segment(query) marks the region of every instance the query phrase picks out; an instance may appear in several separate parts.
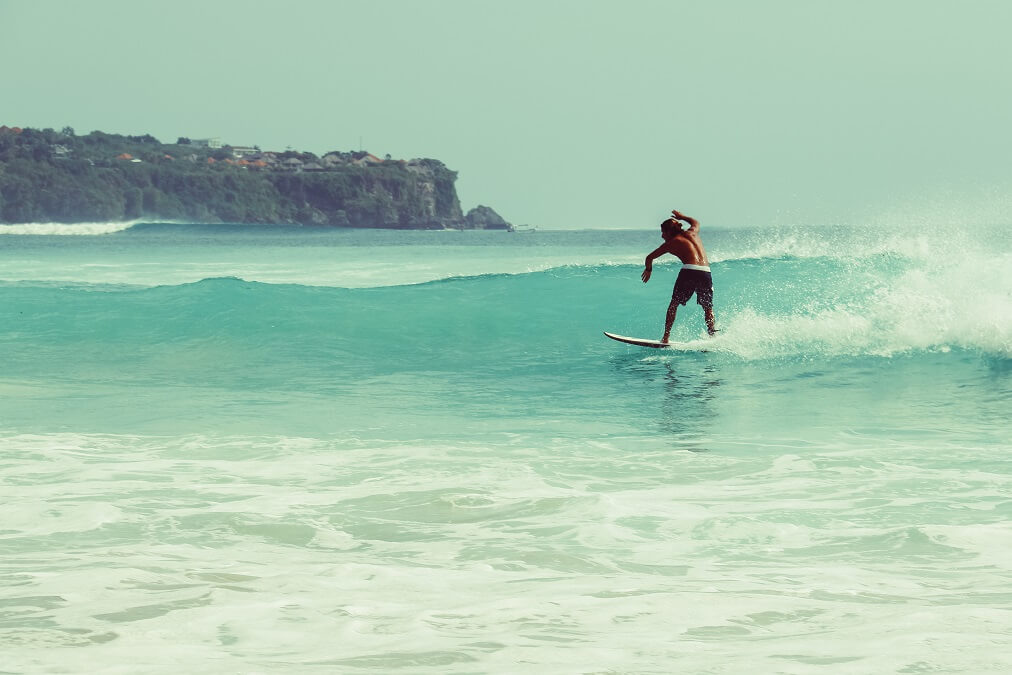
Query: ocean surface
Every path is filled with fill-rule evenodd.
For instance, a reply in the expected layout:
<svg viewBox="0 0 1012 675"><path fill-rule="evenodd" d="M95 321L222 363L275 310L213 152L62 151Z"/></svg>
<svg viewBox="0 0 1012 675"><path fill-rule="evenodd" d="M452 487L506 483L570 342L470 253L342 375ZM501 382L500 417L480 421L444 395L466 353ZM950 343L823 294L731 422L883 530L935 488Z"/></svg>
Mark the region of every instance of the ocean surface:
<svg viewBox="0 0 1012 675"><path fill-rule="evenodd" d="M678 266L658 263L649 285L639 280L644 254L662 242L657 231L412 232L319 230L293 227L102 224L0 226L0 673L1009 673L1012 668L1012 246L1008 227L887 232L823 227L701 231L712 261L719 336L709 340L695 301L680 310L668 351L629 347L604 338L602 330L657 339Z"/></svg>

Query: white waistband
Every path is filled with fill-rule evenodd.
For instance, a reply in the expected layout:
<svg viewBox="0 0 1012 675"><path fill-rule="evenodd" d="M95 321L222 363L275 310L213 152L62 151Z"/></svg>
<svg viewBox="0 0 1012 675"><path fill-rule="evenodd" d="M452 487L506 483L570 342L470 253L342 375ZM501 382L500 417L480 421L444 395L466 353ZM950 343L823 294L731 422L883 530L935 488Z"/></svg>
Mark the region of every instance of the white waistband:
<svg viewBox="0 0 1012 675"><path fill-rule="evenodd" d="M699 271L710 272L710 267L705 265L683 264L682 269L696 270Z"/></svg>

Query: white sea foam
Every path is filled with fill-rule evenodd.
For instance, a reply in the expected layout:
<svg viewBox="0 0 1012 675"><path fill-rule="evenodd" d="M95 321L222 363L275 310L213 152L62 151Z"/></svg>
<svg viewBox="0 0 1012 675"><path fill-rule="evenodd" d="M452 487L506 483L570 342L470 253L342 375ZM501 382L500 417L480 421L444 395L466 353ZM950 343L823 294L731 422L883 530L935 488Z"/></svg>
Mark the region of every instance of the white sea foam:
<svg viewBox="0 0 1012 675"><path fill-rule="evenodd" d="M797 307L785 315L747 308L720 316L722 334L714 340L698 340L687 343L686 348L695 349L704 347L752 359L805 356L813 357L863 355L891 356L904 353L964 349L1002 358L1012 358L1012 254L1006 252L987 256L956 247L947 257L933 256L902 272L883 268L880 286L867 288L866 296L847 304L809 311Z"/></svg>
<svg viewBox="0 0 1012 675"><path fill-rule="evenodd" d="M711 453L657 452L637 438L573 439L515 435L487 444L462 441L399 443L268 437L161 437L55 434L3 437L1 457L13 468L8 511L25 515L4 527L5 571L14 582L0 587L0 602L17 617L0 631L8 670L29 672L72 669L86 656L90 672L209 672L234 671L514 672L521 660L537 671L602 670L661 672L677 661L686 672L705 672L719 656L724 671L809 672L811 664L857 663L849 672L895 672L923 662L944 671L1001 672L1008 659L994 648L1007 634L1004 612L1009 528L998 510L1010 485L1007 472L965 469L986 452L938 445L934 458L919 445L888 445L856 435L804 449L782 438L736 450L737 433L709 439Z"/></svg>
<svg viewBox="0 0 1012 675"><path fill-rule="evenodd" d="M66 235L89 236L109 234L126 230L136 225L138 221L125 221L121 222L67 223L34 223L6 224L0 225L0 234L13 235Z"/></svg>

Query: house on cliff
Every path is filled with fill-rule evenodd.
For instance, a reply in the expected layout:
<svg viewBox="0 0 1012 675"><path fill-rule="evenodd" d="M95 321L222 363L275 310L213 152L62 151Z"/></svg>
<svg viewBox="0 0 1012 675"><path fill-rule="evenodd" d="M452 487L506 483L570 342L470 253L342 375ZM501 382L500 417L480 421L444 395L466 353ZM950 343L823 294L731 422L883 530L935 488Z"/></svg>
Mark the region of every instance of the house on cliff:
<svg viewBox="0 0 1012 675"><path fill-rule="evenodd" d="M260 154L260 150L256 147L244 146L231 146L231 151L234 159L241 159L245 158L248 159L253 156Z"/></svg>
<svg viewBox="0 0 1012 675"><path fill-rule="evenodd" d="M332 168L340 165L347 164L347 160L344 157L337 153L332 152L323 156L321 159L321 164L327 168Z"/></svg>
<svg viewBox="0 0 1012 675"><path fill-rule="evenodd" d="M366 166L376 164L382 164L383 160L370 153L364 152L357 153L354 153L354 158L351 163L352 165L359 166Z"/></svg>

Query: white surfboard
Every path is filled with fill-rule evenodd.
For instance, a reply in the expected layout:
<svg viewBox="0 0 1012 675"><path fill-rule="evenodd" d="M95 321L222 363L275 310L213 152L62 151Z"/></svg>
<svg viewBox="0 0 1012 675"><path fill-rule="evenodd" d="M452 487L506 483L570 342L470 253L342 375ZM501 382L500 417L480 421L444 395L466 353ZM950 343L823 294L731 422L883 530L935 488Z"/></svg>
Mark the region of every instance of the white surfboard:
<svg viewBox="0 0 1012 675"><path fill-rule="evenodd" d="M638 346L654 348L665 348L672 347L670 343L663 342L656 340L623 336L604 331L604 335L614 340L625 343Z"/></svg>

